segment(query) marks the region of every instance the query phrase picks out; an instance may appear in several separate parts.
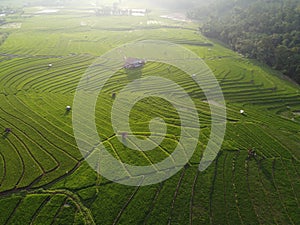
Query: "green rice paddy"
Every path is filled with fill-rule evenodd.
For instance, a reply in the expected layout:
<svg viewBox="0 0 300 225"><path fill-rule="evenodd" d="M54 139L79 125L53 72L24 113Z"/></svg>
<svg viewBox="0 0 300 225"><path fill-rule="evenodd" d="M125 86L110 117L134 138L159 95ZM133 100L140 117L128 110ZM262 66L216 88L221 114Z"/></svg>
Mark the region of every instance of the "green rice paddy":
<svg viewBox="0 0 300 225"><path fill-rule="evenodd" d="M21 25L0 27L0 39L4 39L0 47L0 173L0 224L190 224L300 224L300 88L271 69L245 58L202 36L197 32L197 25L160 18L151 14L147 17L97 17L87 9L62 9L54 14L36 14L37 8L26 8L23 16L10 18L10 23ZM194 101L198 111L201 128L197 149L187 166L170 179L159 184L143 187L130 187L117 184L105 179L88 166L77 147L72 128L72 112L66 113L65 107L72 104L78 82L89 66L99 56L114 48L129 42L148 39L163 40L179 44L191 50L204 60L214 73L223 91L227 106L227 129L225 139L218 157L206 171L198 172L198 165L209 138L211 117L205 96L192 79L177 68L155 62L147 63L139 72L144 78L153 74L171 79L184 88ZM148 98L141 101L133 108L130 119L132 128L139 138L149 137L148 123L153 117L162 116L167 124L168 134L160 146L153 151L144 153L129 150L118 141L109 120L113 101L110 95L120 90L136 77L121 69L117 75L111 78L101 93L97 104L96 117L97 128L104 144L115 157L131 164L143 165L160 161L171 154L177 145L180 134L180 123L176 109L160 98ZM256 158L248 158L248 151L252 147L257 153ZM3 131L9 127L13 131L6 135ZM239 114L241 109L245 110L246 115Z"/></svg>

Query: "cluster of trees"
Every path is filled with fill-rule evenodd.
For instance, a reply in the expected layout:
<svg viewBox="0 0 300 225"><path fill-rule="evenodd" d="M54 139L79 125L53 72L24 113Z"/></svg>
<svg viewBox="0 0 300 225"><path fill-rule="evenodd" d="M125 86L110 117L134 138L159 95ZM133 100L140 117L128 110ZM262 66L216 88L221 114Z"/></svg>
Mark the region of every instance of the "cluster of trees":
<svg viewBox="0 0 300 225"><path fill-rule="evenodd" d="M0 33L0 46L3 44L8 37L8 33Z"/></svg>
<svg viewBox="0 0 300 225"><path fill-rule="evenodd" d="M0 18L0 25L4 24L6 22L5 18Z"/></svg>
<svg viewBox="0 0 300 225"><path fill-rule="evenodd" d="M233 49L248 57L257 59L282 72L300 84L300 0L253 0L249 1L245 0L217 0L214 4L196 9L191 10L188 14L189 18L201 20L204 24L200 29L206 36L218 39L229 45Z"/></svg>

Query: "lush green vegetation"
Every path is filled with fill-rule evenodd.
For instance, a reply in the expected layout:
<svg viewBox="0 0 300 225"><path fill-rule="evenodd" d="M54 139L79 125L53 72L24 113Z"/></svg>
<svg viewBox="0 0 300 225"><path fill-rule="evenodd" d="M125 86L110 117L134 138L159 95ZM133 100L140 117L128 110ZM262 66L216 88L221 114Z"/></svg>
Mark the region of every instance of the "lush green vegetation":
<svg viewBox="0 0 300 225"><path fill-rule="evenodd" d="M254 60L249 60L198 33L197 24L174 21L158 17L158 12L151 13L146 17L97 17L91 8L64 8L53 14L35 14L42 9L34 7L25 7L23 15L15 14L5 18L12 23L21 23L23 26L1 28L8 36L0 47L0 205L0 224L170 224L300 224L300 104L300 87L284 79L281 74ZM72 112L66 112L65 107L71 105L78 82L90 64L100 55L113 48L131 41L146 39L165 40L178 43L199 55L213 71L223 90L227 106L227 131L221 151L214 163L204 172L198 172L198 165L210 135L210 110L205 96L192 79L176 67L154 62L148 63L141 70L129 72L121 68L108 82L99 96L96 112L96 121L99 134L105 145L114 156L130 164L144 165L161 160L170 155L178 143L180 132L178 115L173 106L160 98L147 98L135 105L131 113L131 126L141 139L149 136L148 122L154 117L163 117L168 126L168 133L164 141L154 151L138 152L126 148L117 139L110 122L110 112L113 102L112 96L137 77L160 76L171 79L181 86L190 94L198 110L201 129L197 150L188 164L177 174L163 183L145 187L130 187L112 183L98 174L85 162L76 145L72 127ZM256 158L248 157L249 148L254 148L257 154ZM11 132L7 134L2 131L11 127ZM241 108L247 113L240 115Z"/></svg>
<svg viewBox="0 0 300 225"><path fill-rule="evenodd" d="M232 49L250 58L254 58L282 72L300 84L300 68L299 64L300 58L300 5L298 0L290 0L286 1L278 0L272 0L268 1L262 0L248 1L240 0L236 1L227 0L195 10L188 12L189 17L196 19L201 19L204 23L200 30L207 36L218 39L229 45Z"/></svg>

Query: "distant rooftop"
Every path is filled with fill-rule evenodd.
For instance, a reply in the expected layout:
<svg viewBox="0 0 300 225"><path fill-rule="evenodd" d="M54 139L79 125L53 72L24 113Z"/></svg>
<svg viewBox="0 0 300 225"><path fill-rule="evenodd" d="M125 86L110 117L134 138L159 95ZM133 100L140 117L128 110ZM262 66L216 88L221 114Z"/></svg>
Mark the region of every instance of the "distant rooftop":
<svg viewBox="0 0 300 225"><path fill-rule="evenodd" d="M134 58L126 58L124 66L124 68L128 69L133 68L137 68L142 66L145 65L146 62L144 61L146 60Z"/></svg>

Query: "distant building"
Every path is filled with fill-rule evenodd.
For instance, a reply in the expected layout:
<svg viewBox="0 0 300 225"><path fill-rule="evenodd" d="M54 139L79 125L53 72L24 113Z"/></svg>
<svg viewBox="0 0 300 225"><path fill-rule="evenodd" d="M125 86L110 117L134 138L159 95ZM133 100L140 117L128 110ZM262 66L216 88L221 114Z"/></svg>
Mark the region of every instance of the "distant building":
<svg viewBox="0 0 300 225"><path fill-rule="evenodd" d="M132 69L141 67L145 65L146 63L146 61L142 59L130 58L126 58L125 63L123 67L126 69Z"/></svg>
<svg viewBox="0 0 300 225"><path fill-rule="evenodd" d="M99 16L146 16L148 12L148 10L146 9L138 9L122 8L106 6L103 6L103 7L95 9L96 15Z"/></svg>
<svg viewBox="0 0 300 225"><path fill-rule="evenodd" d="M132 9L131 11L131 15L134 16L145 16L147 14L147 10L145 9Z"/></svg>

